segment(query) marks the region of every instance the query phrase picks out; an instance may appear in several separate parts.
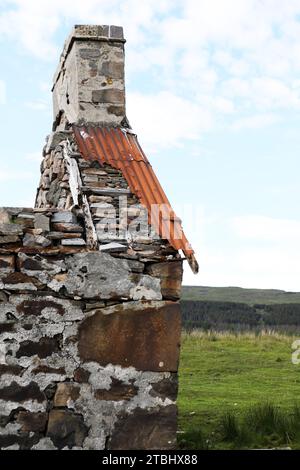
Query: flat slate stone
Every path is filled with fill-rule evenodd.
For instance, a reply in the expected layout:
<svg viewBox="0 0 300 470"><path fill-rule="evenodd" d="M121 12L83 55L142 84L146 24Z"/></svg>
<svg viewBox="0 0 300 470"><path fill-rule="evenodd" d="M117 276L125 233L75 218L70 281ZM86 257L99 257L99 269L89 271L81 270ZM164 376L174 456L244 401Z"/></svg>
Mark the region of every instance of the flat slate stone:
<svg viewBox="0 0 300 470"><path fill-rule="evenodd" d="M127 251L128 247L119 243L115 242L111 242L113 243L110 243L103 245L100 246L99 249L102 252L108 252L106 253L115 252L123 252Z"/></svg>
<svg viewBox="0 0 300 470"><path fill-rule="evenodd" d="M82 189L83 192L90 192L96 195L112 196L129 195L131 194L131 191L126 189L112 188L100 188L98 189L86 186L83 186Z"/></svg>
<svg viewBox="0 0 300 470"><path fill-rule="evenodd" d="M108 450L168 450L175 449L176 445L177 417L177 412L176 405L170 405L159 409L148 410L137 408L131 414L122 416L124 417L119 419L113 431L108 444Z"/></svg>
<svg viewBox="0 0 300 470"><path fill-rule="evenodd" d="M126 367L134 367L139 370L146 371L177 371L178 367L181 325L179 304L172 302L131 302L97 310L94 314L85 319L79 326L79 340L78 347L81 360L85 362L98 362L102 367L111 364Z"/></svg>
<svg viewBox="0 0 300 470"><path fill-rule="evenodd" d="M86 244L86 242L81 238L74 238L72 239L63 239L61 243L62 243L63 246L85 246Z"/></svg>
<svg viewBox="0 0 300 470"><path fill-rule="evenodd" d="M70 211L64 211L60 212L56 212L52 217L51 222L56 223L72 223L76 224L77 222L77 217Z"/></svg>
<svg viewBox="0 0 300 470"><path fill-rule="evenodd" d="M19 236L17 235L8 235L4 236L0 236L0 245L2 244L6 244L15 243L19 241L20 241Z"/></svg>
<svg viewBox="0 0 300 470"><path fill-rule="evenodd" d="M0 234L1 236L14 235L22 235L23 233L22 227L20 225L16 224L0 224Z"/></svg>

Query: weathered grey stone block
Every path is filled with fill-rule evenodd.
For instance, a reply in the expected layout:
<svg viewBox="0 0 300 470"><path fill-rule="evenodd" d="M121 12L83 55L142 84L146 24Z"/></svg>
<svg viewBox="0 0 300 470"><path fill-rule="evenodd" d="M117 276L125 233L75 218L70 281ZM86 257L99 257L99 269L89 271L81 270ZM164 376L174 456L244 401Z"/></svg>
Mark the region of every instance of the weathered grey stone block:
<svg viewBox="0 0 300 470"><path fill-rule="evenodd" d="M69 295L74 295L88 299L96 298L103 299L161 300L160 280L146 275L134 274L131 269L130 262L124 259L117 259L106 253L98 252L91 252L89 253L80 253L69 257L66 261L68 272L65 280L61 282L61 287L64 287Z"/></svg>
<svg viewBox="0 0 300 470"><path fill-rule="evenodd" d="M0 234L1 236L22 235L23 233L22 227L20 225L16 224L0 224Z"/></svg>
<svg viewBox="0 0 300 470"><path fill-rule="evenodd" d="M37 247L35 246L43 247L47 247L51 245L51 241L47 238L41 235L35 235L28 233L26 233L23 239L23 245L27 247Z"/></svg>
<svg viewBox="0 0 300 470"><path fill-rule="evenodd" d="M109 30L109 34L110 38L115 39L123 39L124 37L123 32L123 28L119 26L117 26L111 25Z"/></svg>
<svg viewBox="0 0 300 470"><path fill-rule="evenodd" d="M117 104L124 103L124 99L125 99L124 93L122 90L112 89L105 89L103 90L94 90L92 93L92 99L93 103L99 104L100 103L108 103Z"/></svg>
<svg viewBox="0 0 300 470"><path fill-rule="evenodd" d="M79 54L81 58L86 59L96 59L100 57L101 55L100 48L98 49L85 48L81 48L80 50L79 48Z"/></svg>
<svg viewBox="0 0 300 470"><path fill-rule="evenodd" d="M35 218L34 225L35 229L40 229L44 232L49 232L50 230L50 218L42 214L35 214Z"/></svg>
<svg viewBox="0 0 300 470"><path fill-rule="evenodd" d="M53 214L51 221L53 223L72 223L77 224L77 217L70 211L61 211Z"/></svg>
<svg viewBox="0 0 300 470"><path fill-rule="evenodd" d="M11 296L9 302L0 302L0 322L7 322L7 318L9 318L9 314L23 324L35 322L35 321L45 323L48 321L52 323L71 321L78 321L84 319L84 314L82 310L76 302L70 300L57 298L49 295L45 296L16 294Z"/></svg>
<svg viewBox="0 0 300 470"><path fill-rule="evenodd" d="M123 79L124 77L124 62L118 62L106 61L101 64L99 72L101 74L114 79Z"/></svg>

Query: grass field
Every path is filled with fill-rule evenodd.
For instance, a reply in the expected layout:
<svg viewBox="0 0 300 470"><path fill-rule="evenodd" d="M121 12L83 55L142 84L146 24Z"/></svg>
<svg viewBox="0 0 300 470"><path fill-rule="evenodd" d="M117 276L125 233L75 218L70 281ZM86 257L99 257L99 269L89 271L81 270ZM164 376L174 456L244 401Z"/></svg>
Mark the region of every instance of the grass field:
<svg viewBox="0 0 300 470"><path fill-rule="evenodd" d="M184 333L182 339L179 397L179 443L182 448L215 448L219 449L272 447L283 446L300 449L300 365L293 365L291 361L292 343L295 338L274 333L263 333L258 336L251 334L234 335L227 333L204 333L197 331L190 334ZM256 424L261 421L270 421L262 424L260 429Z"/></svg>

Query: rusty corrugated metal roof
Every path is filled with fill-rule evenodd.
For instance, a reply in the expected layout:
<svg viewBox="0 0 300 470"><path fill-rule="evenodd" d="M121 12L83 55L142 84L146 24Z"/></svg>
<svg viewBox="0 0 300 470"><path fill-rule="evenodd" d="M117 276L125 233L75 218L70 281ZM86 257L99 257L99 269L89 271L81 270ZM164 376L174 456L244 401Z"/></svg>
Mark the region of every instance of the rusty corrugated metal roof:
<svg viewBox="0 0 300 470"><path fill-rule="evenodd" d="M194 256L194 252L185 235L182 228L181 221L174 212L147 158L138 142L136 135L131 131L127 129L89 126L73 126L75 137L81 153L84 159L92 161L97 160L102 163L108 163L113 167L122 171L132 192L136 194L142 204L147 208L150 219L149 221L156 231L163 239L167 239L176 250L182 250L188 261L194 273L198 273L198 264Z"/></svg>

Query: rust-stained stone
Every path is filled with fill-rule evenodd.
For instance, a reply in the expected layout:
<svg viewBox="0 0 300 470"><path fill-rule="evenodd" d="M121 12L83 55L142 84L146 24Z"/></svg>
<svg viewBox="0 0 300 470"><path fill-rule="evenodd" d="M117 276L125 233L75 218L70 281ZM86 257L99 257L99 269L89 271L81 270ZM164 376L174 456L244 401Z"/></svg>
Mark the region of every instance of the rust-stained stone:
<svg viewBox="0 0 300 470"><path fill-rule="evenodd" d="M2 281L4 288L8 289L9 290L17 290L24 291L28 290L32 291L33 290L37 290L37 287L41 287L42 285L36 278L32 277L20 272L14 272L10 274L9 274L2 278L0 282L0 287L1 285L1 281Z"/></svg>
<svg viewBox="0 0 300 470"><path fill-rule="evenodd" d="M172 373L169 378L165 378L158 382L152 383L152 388L150 392L150 396L158 397L164 400L165 399L167 398L173 401L176 401L177 397L178 389L178 377L177 373Z"/></svg>
<svg viewBox="0 0 300 470"><path fill-rule="evenodd" d="M66 410L54 410L56 409L50 411L49 415L49 419L47 431L46 436L49 437L57 448L61 449L65 447L71 448L75 446L77 447L81 447L85 438L88 433L88 427L84 424L82 416L71 412Z"/></svg>
<svg viewBox="0 0 300 470"><path fill-rule="evenodd" d="M57 335L52 338L48 337L41 338L38 342L28 341L24 341L20 343L20 346L16 354L16 357L19 358L24 356L28 357L36 355L40 358L43 359L55 353L59 352L60 346L61 335Z"/></svg>
<svg viewBox="0 0 300 470"><path fill-rule="evenodd" d="M0 449L4 449L14 445L18 445L20 450L27 450L31 449L34 445L38 443L40 436L39 434L33 433L33 435L25 433L24 434L18 435L0 435Z"/></svg>
<svg viewBox="0 0 300 470"><path fill-rule="evenodd" d="M42 374L50 374L65 375L66 373L66 371L64 367L57 368L46 366L48 365L40 365L31 371L34 374L44 373Z"/></svg>
<svg viewBox="0 0 300 470"><path fill-rule="evenodd" d="M38 294L23 294L17 292L10 296L9 301L4 299L2 303L0 300L0 321L17 319L22 321L22 326L31 325L36 321L44 323L47 321L58 323L65 321L76 321L84 318L84 314L81 308L81 304L75 301L51 296L52 295L44 295L44 297L40 291ZM13 315L10 319L6 316L11 314Z"/></svg>
<svg viewBox="0 0 300 470"><path fill-rule="evenodd" d="M23 370L23 368L22 367L18 365L14 365L0 364L0 376L7 374L10 375L20 375Z"/></svg>
<svg viewBox="0 0 300 470"><path fill-rule="evenodd" d="M90 372L80 367L76 369L74 373L74 380L79 383L87 383L91 374Z"/></svg>
<svg viewBox="0 0 300 470"><path fill-rule="evenodd" d="M21 426L21 432L38 432L43 433L46 429L48 414L44 412L38 412L20 411L17 416L17 421Z"/></svg>
<svg viewBox="0 0 300 470"><path fill-rule="evenodd" d="M102 90L96 90L92 91L92 102L95 103L104 103L119 104L123 104L124 102L124 94L122 90L114 89L106 89Z"/></svg>
<svg viewBox="0 0 300 470"><path fill-rule="evenodd" d="M76 232L81 233L84 231L82 227L80 225L73 223L53 223L52 225L53 231L62 232Z"/></svg>
<svg viewBox="0 0 300 470"><path fill-rule="evenodd" d="M181 325L179 304L171 302L132 302L98 310L82 322L79 328L79 340L78 347L81 360L85 362L94 361L103 366L110 364L119 365L123 367L134 367L139 370L148 371L177 371L178 367Z"/></svg>
<svg viewBox="0 0 300 470"><path fill-rule="evenodd" d="M125 107L123 106L110 105L109 107L108 105L107 111L109 114L113 114L117 116L121 116L125 114Z"/></svg>
<svg viewBox="0 0 300 470"><path fill-rule="evenodd" d="M29 400L35 400L40 403L45 402L45 396L40 389L36 382L30 382L30 384L26 386L20 386L17 382L12 382L9 386L3 387L0 391L0 399L3 400L17 402L22 403Z"/></svg>
<svg viewBox="0 0 300 470"><path fill-rule="evenodd" d="M146 410L138 408L134 410L132 414L126 415L118 421L108 443L108 450L167 450L174 449L176 445L177 417L177 408L175 404L158 409L150 410Z"/></svg>
<svg viewBox="0 0 300 470"><path fill-rule="evenodd" d="M137 395L138 391L137 387L131 384L126 384L119 380L112 377L112 382L110 386L109 390L103 389L99 389L95 390L94 394L95 398L99 400L112 401L128 401L132 398Z"/></svg>
<svg viewBox="0 0 300 470"><path fill-rule="evenodd" d="M17 258L20 271L30 276L34 276L36 272L42 271L46 271L50 275L54 275L59 273L64 270L65 270L65 266L63 261L58 259L48 257L47 260L39 255L31 256L26 255L28 254L23 253L19 253Z"/></svg>
<svg viewBox="0 0 300 470"><path fill-rule="evenodd" d="M181 291L182 279L183 272L182 261L175 261L171 262L156 263L152 264L147 268L147 273L154 277L158 277L161 281L161 288L162 294L164 299L173 300L179 300L181 295Z"/></svg>
<svg viewBox="0 0 300 470"><path fill-rule="evenodd" d="M56 240L69 239L79 238L81 237L81 233L72 232L66 233L68 232L53 232L55 231L51 232L46 236L50 239Z"/></svg>
<svg viewBox="0 0 300 470"><path fill-rule="evenodd" d="M20 253L35 254L48 256L53 255L57 255L61 254L61 248L60 246L56 247L46 247L46 248L35 246L37 247L31 247L21 246L20 244L14 245L5 245L5 248L1 246L1 239L0 242L0 253L3 254L16 253Z"/></svg>
<svg viewBox="0 0 300 470"><path fill-rule="evenodd" d="M55 310L58 315L64 315L65 311L64 306L59 303L59 299L57 300L50 300L46 298L45 299L41 298L30 298L22 301L17 307L17 311L25 315L33 315L37 316L41 314L43 310L47 308Z"/></svg>
<svg viewBox="0 0 300 470"><path fill-rule="evenodd" d="M59 383L57 387L54 399L54 406L57 407L64 407L68 406L70 402L76 401L79 398L80 394L80 390L79 386L74 384L70 382L65 382L67 383Z"/></svg>

